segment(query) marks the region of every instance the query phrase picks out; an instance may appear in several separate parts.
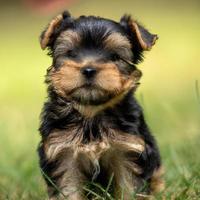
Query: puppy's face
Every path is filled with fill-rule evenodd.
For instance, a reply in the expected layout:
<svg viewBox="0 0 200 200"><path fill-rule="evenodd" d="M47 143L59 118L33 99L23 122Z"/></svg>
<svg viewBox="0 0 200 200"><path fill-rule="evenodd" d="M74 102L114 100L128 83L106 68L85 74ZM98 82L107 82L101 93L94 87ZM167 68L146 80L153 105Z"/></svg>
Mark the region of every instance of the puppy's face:
<svg viewBox="0 0 200 200"><path fill-rule="evenodd" d="M141 54L144 49L149 49L154 42L156 36L151 34L144 29L151 37L151 44L146 43L138 26L134 28L133 22L130 18L124 17L120 23L105 19L96 17L86 17L82 16L77 19L73 19L67 12L52 20L52 21L42 35L41 40L41 44L44 49L47 45L50 48L53 59L53 65L48 73L48 81L55 92L64 98L72 100L83 105L98 105L106 103L111 99L134 87L136 83L136 79L133 75L135 68L133 63L137 63L141 58ZM135 32L130 30L135 28ZM136 31L139 31L137 36Z"/></svg>
<svg viewBox="0 0 200 200"><path fill-rule="evenodd" d="M131 45L125 33L119 25L109 21L93 18L80 18L74 22L74 27L69 28L61 33L55 41L53 57L54 61L54 65L50 73L52 83L56 90L60 95L65 96L81 104L102 104L122 92L125 88L126 83L129 79L134 67L129 65L122 60L132 60L133 54L132 56Z"/></svg>

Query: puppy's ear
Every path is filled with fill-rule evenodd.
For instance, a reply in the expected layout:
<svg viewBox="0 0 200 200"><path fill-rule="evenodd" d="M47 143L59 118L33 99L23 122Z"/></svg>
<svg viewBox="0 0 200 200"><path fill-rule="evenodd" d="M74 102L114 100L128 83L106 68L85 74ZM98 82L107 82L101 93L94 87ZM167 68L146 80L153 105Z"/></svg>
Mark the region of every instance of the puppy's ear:
<svg viewBox="0 0 200 200"><path fill-rule="evenodd" d="M64 11L63 13L53 18L50 23L49 23L47 27L42 33L40 37L40 43L41 47L43 50L47 48L45 47L51 46L52 40L53 40L53 36L55 36L61 26L63 22L64 21L69 18L71 18L71 16L69 12L68 11Z"/></svg>
<svg viewBox="0 0 200 200"><path fill-rule="evenodd" d="M155 43L158 38L158 36L154 34L152 34L146 29L138 23L138 22L131 18L131 16L125 15L121 18L120 22L121 26L122 26L130 33L131 37L131 39L135 42L133 43L137 42L139 44L134 44L132 45L136 45L140 44L139 45L142 49L143 50L150 50Z"/></svg>

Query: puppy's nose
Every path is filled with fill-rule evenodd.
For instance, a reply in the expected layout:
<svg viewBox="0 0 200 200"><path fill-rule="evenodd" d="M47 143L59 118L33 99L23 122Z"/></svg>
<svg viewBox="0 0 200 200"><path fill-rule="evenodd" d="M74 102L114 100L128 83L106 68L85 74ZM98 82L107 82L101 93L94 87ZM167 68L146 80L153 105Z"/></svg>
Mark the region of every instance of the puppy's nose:
<svg viewBox="0 0 200 200"><path fill-rule="evenodd" d="M81 69L82 74L87 78L91 78L94 77L94 76L96 73L97 72L95 68L88 66L89 67L85 67Z"/></svg>

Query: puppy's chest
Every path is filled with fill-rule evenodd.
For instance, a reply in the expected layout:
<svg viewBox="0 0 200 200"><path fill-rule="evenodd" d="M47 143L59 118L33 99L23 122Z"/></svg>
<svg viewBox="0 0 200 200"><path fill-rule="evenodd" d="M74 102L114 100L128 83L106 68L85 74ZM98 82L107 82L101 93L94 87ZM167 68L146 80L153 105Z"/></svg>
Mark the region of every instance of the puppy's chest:
<svg viewBox="0 0 200 200"><path fill-rule="evenodd" d="M106 129L99 124L99 126L92 127L88 126L79 127L75 126L65 130L56 130L51 133L43 142L46 155L49 160L57 159L61 154L63 158L63 152L66 152L67 156L69 151L74 158L84 157L87 161L88 160L95 162L101 159L101 157L109 152L114 153L112 152L117 152L118 154L122 154L129 151L141 153L144 149L144 141L138 136L122 132L119 130L108 128L110 129Z"/></svg>
<svg viewBox="0 0 200 200"><path fill-rule="evenodd" d="M68 128L64 130L56 130L52 131L49 135L44 141L44 146L46 154L48 159L54 159L61 153L59 152L69 151L73 152L73 156L76 157L80 154L86 154L92 158L94 155L99 157L102 153L103 152L107 150L110 146L107 135L109 134L107 130L104 132L102 128L95 126L96 127L87 125L89 124L85 124L82 126L76 126Z"/></svg>

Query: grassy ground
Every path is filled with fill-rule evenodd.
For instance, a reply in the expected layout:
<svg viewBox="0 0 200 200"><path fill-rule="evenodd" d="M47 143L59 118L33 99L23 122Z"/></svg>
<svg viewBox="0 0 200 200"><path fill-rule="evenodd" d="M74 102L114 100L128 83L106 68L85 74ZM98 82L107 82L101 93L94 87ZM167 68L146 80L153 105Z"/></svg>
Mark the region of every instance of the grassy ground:
<svg viewBox="0 0 200 200"><path fill-rule="evenodd" d="M189 199L193 200L200 199L200 156L199 152L200 140L200 100L195 89L195 80L200 80L200 61L199 54L200 30L199 23L200 15L198 11L199 3L195 1L189 4L184 1L174 4L167 2L156 1L153 3L142 1L138 4L128 1L118 1L114 2L102 1L90 1L78 3L70 9L75 15L84 14L94 14L112 18L117 20L125 12L131 13L139 19L148 27L160 36L158 43L146 56L146 60L140 66L144 74L137 96L144 108L146 118L159 144L165 168L166 189L163 195L168 199ZM37 200L46 198L45 187L38 166L38 161L36 150L39 139L39 135L37 131L39 113L46 95L43 81L46 68L50 65L50 59L40 49L38 41L38 35L47 22L47 17L36 16L18 8L1 7L0 17L1 27L0 38L1 42L0 49L0 148L0 199L19 200Z"/></svg>

